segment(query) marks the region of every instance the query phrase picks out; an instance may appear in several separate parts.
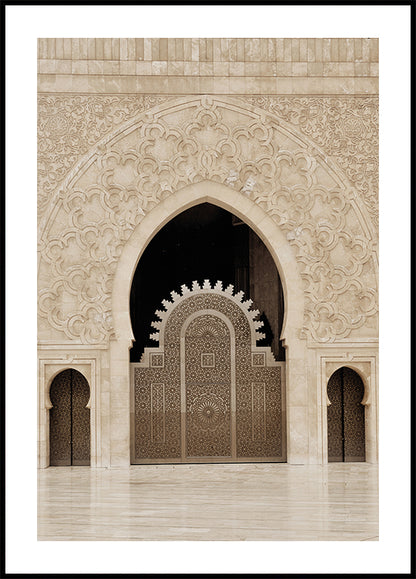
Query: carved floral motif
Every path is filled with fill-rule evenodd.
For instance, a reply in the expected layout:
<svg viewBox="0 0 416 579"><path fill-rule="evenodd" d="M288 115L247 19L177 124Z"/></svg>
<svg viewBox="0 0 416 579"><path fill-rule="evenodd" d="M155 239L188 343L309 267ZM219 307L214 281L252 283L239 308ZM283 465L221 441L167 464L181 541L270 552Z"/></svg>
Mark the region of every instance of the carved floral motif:
<svg viewBox="0 0 416 579"><path fill-rule="evenodd" d="M256 106L264 108L297 128L305 135L309 137L340 165L351 182L359 191L376 228L378 224L378 97L265 97L247 97L243 99Z"/></svg>
<svg viewBox="0 0 416 579"><path fill-rule="evenodd" d="M144 215L164 199L187 185L205 180L223 183L247 196L264 209L284 232L295 253L305 286L306 303L303 334L320 343L345 338L366 324L376 325L377 301L374 256L376 247L365 221L365 211L358 186L351 188L343 172L326 160L326 155L317 147L322 141L334 157L344 149L352 155L360 151L361 158L373 151L370 144L374 128L374 109L369 105L353 115L342 99L298 99L298 114L290 113L289 104L296 99L269 100L269 106L281 103L276 116L265 116L263 111L208 97L194 97L165 109L158 107L139 117L129 127L101 144L92 163L80 170L70 186L64 186L56 207L48 207L59 227L52 226L44 231L41 240L41 278L49 281L40 286L39 308L41 317L53 328L70 339L88 343L105 343L113 334L111 311L112 280L122 248ZM66 117L52 112L60 110L62 103L50 110L45 104L49 117L41 109L40 124L54 128L56 143L68 129ZM122 113L113 113L112 120L94 124L96 133L113 123L121 122ZM51 144L42 136L41 155L51 155ZM76 112L85 99L96 97L71 97ZM72 131L77 122L87 131L80 111L74 116ZM369 137L368 143L359 143L363 126ZM328 122L328 137L323 137L323 118ZM316 144L300 134L298 129L314 138ZM278 116L286 117L291 124L279 121ZM54 100L62 97L42 97Z"/></svg>
<svg viewBox="0 0 416 579"><path fill-rule="evenodd" d="M68 95L57 96L53 95L39 95L38 108L38 211L39 218L47 209L50 195L63 180L71 169L75 167L76 163L102 138L124 122L134 117L147 109L165 101L166 97L148 96Z"/></svg>

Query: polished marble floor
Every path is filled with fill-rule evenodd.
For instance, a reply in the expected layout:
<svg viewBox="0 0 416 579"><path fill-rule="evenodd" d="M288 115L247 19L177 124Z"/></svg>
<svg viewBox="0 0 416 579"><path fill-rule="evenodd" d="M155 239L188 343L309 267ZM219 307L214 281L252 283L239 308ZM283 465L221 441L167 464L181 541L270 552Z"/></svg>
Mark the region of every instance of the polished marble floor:
<svg viewBox="0 0 416 579"><path fill-rule="evenodd" d="M271 464L160 465L132 466L128 469L91 469L87 467L52 467L38 472L38 540L136 541L144 540L285 541L371 541L378 540L378 466L361 463L335 463L325 466L299 466L275 463Z"/></svg>

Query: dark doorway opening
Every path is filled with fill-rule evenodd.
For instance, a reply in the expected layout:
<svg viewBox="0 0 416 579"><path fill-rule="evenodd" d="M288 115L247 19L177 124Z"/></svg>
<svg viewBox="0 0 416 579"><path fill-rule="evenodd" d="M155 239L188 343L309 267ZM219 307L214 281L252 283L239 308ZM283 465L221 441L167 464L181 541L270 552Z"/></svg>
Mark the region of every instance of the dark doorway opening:
<svg viewBox="0 0 416 579"><path fill-rule="evenodd" d="M330 403L327 412L328 446L328 462L365 462L365 424L364 407L361 403L364 395L364 385L359 375L350 368L342 367L333 374L328 383L327 392Z"/></svg>
<svg viewBox="0 0 416 579"><path fill-rule="evenodd" d="M57 375L52 382L50 390L50 397L52 405L50 412L50 466L90 466L90 411L87 407L90 396L90 389L87 381L81 373L73 369L67 369Z"/></svg>
<svg viewBox="0 0 416 579"><path fill-rule="evenodd" d="M237 291L243 291L247 299L251 298L260 313L260 318L264 323L263 333L267 336L256 345L270 346L277 360L285 360L285 352L280 340L284 311L283 292L277 269L272 257L263 242L249 226L228 211L208 203L203 203L183 212L166 224L149 243L138 264L132 284L130 299L130 314L135 341L130 353L130 362L139 362L145 347L151 347L155 344L149 337L152 332L151 324L163 299L169 299L171 290L179 291L183 283L191 287L194 280L200 283L207 279L215 283L218 279L226 286L231 283Z"/></svg>

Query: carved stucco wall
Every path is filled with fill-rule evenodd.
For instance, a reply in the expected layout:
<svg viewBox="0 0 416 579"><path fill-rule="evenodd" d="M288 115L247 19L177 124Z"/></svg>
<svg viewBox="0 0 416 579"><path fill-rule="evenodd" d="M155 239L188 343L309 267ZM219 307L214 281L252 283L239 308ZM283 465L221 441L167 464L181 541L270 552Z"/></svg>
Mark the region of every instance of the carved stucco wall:
<svg viewBox="0 0 416 579"><path fill-rule="evenodd" d="M94 95L39 95L39 230L40 234L39 299L39 340L104 345L113 335L111 312L112 281L122 249L136 226L159 202L187 185L205 180L224 184L248 196L267 212L284 232L292 247L304 285L305 299L304 323L300 336L320 343L374 339L377 335L377 98L352 96L320 97L213 97L199 96L175 97Z"/></svg>

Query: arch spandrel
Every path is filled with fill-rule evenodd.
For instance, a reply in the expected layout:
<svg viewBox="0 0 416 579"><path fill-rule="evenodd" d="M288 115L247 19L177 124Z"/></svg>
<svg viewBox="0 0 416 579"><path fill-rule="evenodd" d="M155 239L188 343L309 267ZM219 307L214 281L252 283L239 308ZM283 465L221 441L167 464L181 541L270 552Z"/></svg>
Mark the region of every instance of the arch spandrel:
<svg viewBox="0 0 416 579"><path fill-rule="evenodd" d="M156 108L102 142L65 184L42 237L42 258L40 270L40 315L59 337L82 343L106 343L114 334L111 300L113 285L120 257L134 231L157 206L175 196L181 189L203 181L224 185L263 210L283 235L302 278L305 303L301 328L304 336L320 343L359 337L376 338L377 296L372 288L376 287L375 249L365 207L344 175L310 140L271 114L230 100L211 97L192 97L169 103ZM52 222L59 223L59 236L52 228ZM93 183L84 177L89 170Z"/></svg>

